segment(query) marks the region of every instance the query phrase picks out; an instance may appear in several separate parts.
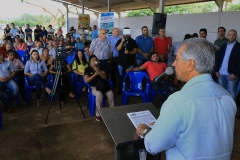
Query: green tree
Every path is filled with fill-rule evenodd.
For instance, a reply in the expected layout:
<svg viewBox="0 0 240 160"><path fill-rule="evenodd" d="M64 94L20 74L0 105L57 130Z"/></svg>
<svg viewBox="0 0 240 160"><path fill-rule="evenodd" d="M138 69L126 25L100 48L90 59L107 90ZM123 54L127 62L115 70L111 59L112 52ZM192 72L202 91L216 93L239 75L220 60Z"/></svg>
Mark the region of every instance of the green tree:
<svg viewBox="0 0 240 160"><path fill-rule="evenodd" d="M233 3L229 4L229 5L227 9L227 11L240 11L240 2L239 0L237 4L231 4Z"/></svg>
<svg viewBox="0 0 240 160"><path fill-rule="evenodd" d="M135 10L127 12L127 17L131 17L146 16L152 16L153 14L151 10L149 9L143 9L139 10Z"/></svg>
<svg viewBox="0 0 240 160"><path fill-rule="evenodd" d="M201 13L205 13L219 10L215 2L206 2L204 3L186 4L186 5L168 6L165 7L164 12L165 13L169 15L174 14L186 14ZM150 9L143 9L141 10L137 10L131 11L127 13L127 17L147 16L149 16L154 15ZM159 10L160 9L157 9L157 13Z"/></svg>

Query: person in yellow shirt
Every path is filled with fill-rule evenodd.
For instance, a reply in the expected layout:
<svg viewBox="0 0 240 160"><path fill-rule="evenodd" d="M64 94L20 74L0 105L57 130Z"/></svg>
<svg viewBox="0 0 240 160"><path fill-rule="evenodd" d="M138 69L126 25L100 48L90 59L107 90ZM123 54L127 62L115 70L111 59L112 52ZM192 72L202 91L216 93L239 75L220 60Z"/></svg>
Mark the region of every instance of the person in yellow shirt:
<svg viewBox="0 0 240 160"><path fill-rule="evenodd" d="M78 50L74 61L72 67L73 72L77 74L78 76L78 80L81 82L83 82L84 71L86 67L87 68L88 67L88 63L85 57L83 52L80 50ZM84 92L86 89L86 87L84 87L83 90Z"/></svg>

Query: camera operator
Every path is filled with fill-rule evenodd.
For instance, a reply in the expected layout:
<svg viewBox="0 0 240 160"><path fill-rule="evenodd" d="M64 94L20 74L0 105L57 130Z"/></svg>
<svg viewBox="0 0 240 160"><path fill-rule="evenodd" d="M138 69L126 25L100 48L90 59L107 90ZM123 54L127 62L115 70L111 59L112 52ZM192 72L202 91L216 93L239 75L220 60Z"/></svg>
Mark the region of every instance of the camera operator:
<svg viewBox="0 0 240 160"><path fill-rule="evenodd" d="M110 108L114 106L114 96L112 91L109 87L109 90L104 93L101 91L97 90L97 83L100 81L106 81L106 75L104 71L103 70L102 71L100 66L98 66L98 60L96 56L95 55L91 55L89 58L89 64L87 68L85 69L84 74L84 79L86 83L89 83L92 89L92 94L96 96L96 121L101 121L101 118L98 111L101 108L102 104L103 96L104 94L107 96Z"/></svg>
<svg viewBox="0 0 240 160"><path fill-rule="evenodd" d="M117 93L117 94L121 94L122 92L122 85L124 77L126 72L125 72L127 68L133 68L133 67L135 63L135 55L137 51L138 47L138 46L135 40L131 38L130 32L130 28L126 27L125 27L123 31L123 35L122 39L119 39L116 44L116 48L119 53L118 62L119 79L118 81L119 86L119 90Z"/></svg>

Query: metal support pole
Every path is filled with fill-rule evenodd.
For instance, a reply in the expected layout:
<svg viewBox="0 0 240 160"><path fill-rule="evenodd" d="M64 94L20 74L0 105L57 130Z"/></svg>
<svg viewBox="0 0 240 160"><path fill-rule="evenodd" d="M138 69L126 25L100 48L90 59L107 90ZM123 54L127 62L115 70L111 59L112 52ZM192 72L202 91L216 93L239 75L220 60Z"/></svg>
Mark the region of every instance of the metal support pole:
<svg viewBox="0 0 240 160"><path fill-rule="evenodd" d="M81 3L82 7L82 14L84 14L84 0L81 0L82 4Z"/></svg>
<svg viewBox="0 0 240 160"><path fill-rule="evenodd" d="M66 8L66 31L67 33L69 29L69 25L68 14L69 13L68 4L63 4Z"/></svg>
<svg viewBox="0 0 240 160"><path fill-rule="evenodd" d="M165 1L166 0L159 0L159 13L164 13Z"/></svg>
<svg viewBox="0 0 240 160"><path fill-rule="evenodd" d="M111 4L110 0L108 0L108 12L111 12Z"/></svg>

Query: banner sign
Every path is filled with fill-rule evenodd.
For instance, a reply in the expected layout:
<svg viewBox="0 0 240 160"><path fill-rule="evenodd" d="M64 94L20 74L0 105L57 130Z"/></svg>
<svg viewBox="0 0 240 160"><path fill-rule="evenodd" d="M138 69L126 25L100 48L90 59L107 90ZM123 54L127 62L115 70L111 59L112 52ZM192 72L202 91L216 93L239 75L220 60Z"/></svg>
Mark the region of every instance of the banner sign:
<svg viewBox="0 0 240 160"><path fill-rule="evenodd" d="M89 26L90 28L90 15L88 14L79 14L78 19L78 29L84 28L82 29L88 29Z"/></svg>
<svg viewBox="0 0 240 160"><path fill-rule="evenodd" d="M102 28L106 29L107 34L112 34L112 30L114 27L114 12L107 12L105 13L101 13L100 22L100 28Z"/></svg>

